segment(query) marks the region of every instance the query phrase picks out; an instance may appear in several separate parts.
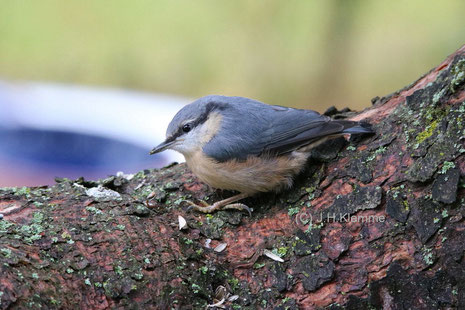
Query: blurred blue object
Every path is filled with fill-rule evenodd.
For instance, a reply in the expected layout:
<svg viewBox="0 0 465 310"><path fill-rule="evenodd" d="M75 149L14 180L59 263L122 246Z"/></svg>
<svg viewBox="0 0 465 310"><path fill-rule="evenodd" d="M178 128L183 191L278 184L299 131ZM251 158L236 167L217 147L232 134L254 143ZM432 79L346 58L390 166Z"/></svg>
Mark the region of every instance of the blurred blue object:
<svg viewBox="0 0 465 310"><path fill-rule="evenodd" d="M0 82L0 186L15 186L52 184L55 177L75 178L81 176L88 178L100 178L121 171L132 173L148 168L160 167L173 161L182 161L183 157L175 152L154 156L147 155L151 148L163 140L168 123L179 109L190 101L186 98L164 95L156 95L124 90L104 89L58 84Z"/></svg>

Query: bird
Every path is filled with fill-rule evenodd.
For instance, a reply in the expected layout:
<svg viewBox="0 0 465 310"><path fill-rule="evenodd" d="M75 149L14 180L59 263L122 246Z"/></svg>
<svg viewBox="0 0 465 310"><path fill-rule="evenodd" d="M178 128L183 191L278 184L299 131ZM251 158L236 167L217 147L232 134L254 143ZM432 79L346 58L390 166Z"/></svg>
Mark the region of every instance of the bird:
<svg viewBox="0 0 465 310"><path fill-rule="evenodd" d="M233 96L208 95L198 99L182 108L173 118L166 131L166 140L151 150L149 154L155 154L168 149L174 150L184 155L187 165L199 179L213 188L236 191L238 194L211 204L201 201L199 205L188 200L189 208L205 213L210 213L220 210L234 209L252 212L248 206L238 201L259 193L275 191L280 192L292 187L294 178L305 168L312 149L330 139L349 134L373 134L372 126L366 121L334 120L313 110L299 109L275 105L269 105L249 98Z"/></svg>

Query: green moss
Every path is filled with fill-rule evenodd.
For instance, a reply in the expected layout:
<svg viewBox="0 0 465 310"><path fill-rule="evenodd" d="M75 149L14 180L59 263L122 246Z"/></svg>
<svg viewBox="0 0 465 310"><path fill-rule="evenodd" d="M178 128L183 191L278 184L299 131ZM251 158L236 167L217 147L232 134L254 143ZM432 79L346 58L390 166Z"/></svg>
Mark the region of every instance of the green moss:
<svg viewBox="0 0 465 310"><path fill-rule="evenodd" d="M44 227L38 224L32 223L34 224L29 225L25 225L21 226L20 231L21 235L24 237L24 241L29 244L30 244L37 240L41 239L42 235L40 234L44 231Z"/></svg>
<svg viewBox="0 0 465 310"><path fill-rule="evenodd" d="M143 278L143 273L140 271L135 273L131 276L135 279L138 280L142 280Z"/></svg>
<svg viewBox="0 0 465 310"><path fill-rule="evenodd" d="M197 284L193 283L191 286L192 289L195 294L199 293L199 292L201 289L201 287Z"/></svg>
<svg viewBox="0 0 465 310"><path fill-rule="evenodd" d="M33 217L32 222L37 224L41 224L44 218L44 214L40 212L35 212L33 215Z"/></svg>
<svg viewBox="0 0 465 310"><path fill-rule="evenodd" d="M186 201L186 198L185 200L182 196L181 198L177 199L173 202L175 205L179 205L184 201Z"/></svg>
<svg viewBox="0 0 465 310"><path fill-rule="evenodd" d="M454 168L455 168L455 163L453 162L445 161L443 164L443 165L439 173L441 174L445 174L449 169Z"/></svg>
<svg viewBox="0 0 465 310"><path fill-rule="evenodd" d="M145 177L145 172L143 171L139 171L139 172L135 174L133 178L136 179L140 179Z"/></svg>
<svg viewBox="0 0 465 310"><path fill-rule="evenodd" d="M434 104L430 106L426 109L422 111L422 116L424 116L426 120L430 121L428 122L433 122L434 120L439 121L446 116L449 112L450 107L443 108L437 107L436 108ZM434 103L434 97L433 99L433 103Z"/></svg>
<svg viewBox="0 0 465 310"><path fill-rule="evenodd" d="M465 81L465 60L463 59L459 61L458 61L456 65L452 68L451 73L453 77L452 78L449 87L452 93L456 93L455 92Z"/></svg>
<svg viewBox="0 0 465 310"><path fill-rule="evenodd" d="M183 237L182 239L185 244L188 245L193 244L193 240L192 240L188 238Z"/></svg>
<svg viewBox="0 0 465 310"><path fill-rule="evenodd" d="M446 89L442 89L442 90L434 94L432 100L433 105L436 105L445 93L446 91Z"/></svg>
<svg viewBox="0 0 465 310"><path fill-rule="evenodd" d="M26 196L28 199L30 196L31 189L27 187L22 187L20 188L14 188L14 194L20 196Z"/></svg>
<svg viewBox="0 0 465 310"><path fill-rule="evenodd" d="M61 235L62 238L65 239L71 239L71 235L67 232L63 232Z"/></svg>
<svg viewBox="0 0 465 310"><path fill-rule="evenodd" d="M449 215L447 210L445 209L444 209L441 214L443 218L447 218Z"/></svg>
<svg viewBox="0 0 465 310"><path fill-rule="evenodd" d="M102 211L94 207L90 206L89 206L85 208L87 209L86 210L95 214L101 214L102 212Z"/></svg>
<svg viewBox="0 0 465 310"><path fill-rule="evenodd" d="M375 159L377 155L385 153L385 151L388 149L385 147L380 147L378 148L367 157L366 161L371 161Z"/></svg>
<svg viewBox="0 0 465 310"><path fill-rule="evenodd" d="M237 278L230 278L229 277L228 282L230 285L232 289L233 290L234 290L238 287L239 281Z"/></svg>
<svg viewBox="0 0 465 310"><path fill-rule="evenodd" d="M0 233L6 233L10 227L15 226L15 224L7 220L3 219L1 220L0 221Z"/></svg>
<svg viewBox="0 0 465 310"><path fill-rule="evenodd" d="M417 143L421 143L428 138L431 137L434 131L437 127L438 126L438 122L439 121L435 120L432 122L426 127L424 131L418 134L415 139Z"/></svg>
<svg viewBox="0 0 465 310"><path fill-rule="evenodd" d="M52 297L50 299L50 303L53 305L60 305L61 303L60 301L55 299Z"/></svg>
<svg viewBox="0 0 465 310"><path fill-rule="evenodd" d="M286 247L280 247L279 249L278 247L277 254L278 256L283 257L287 254L288 250L288 248Z"/></svg>
<svg viewBox="0 0 465 310"><path fill-rule="evenodd" d="M34 204L34 205L39 208L45 205L44 204L44 203L36 201L32 203Z"/></svg>
<svg viewBox="0 0 465 310"><path fill-rule="evenodd" d="M307 228L306 227L305 233L310 233L313 229L317 229L318 228L317 225L316 225L312 223L310 223Z"/></svg>
<svg viewBox="0 0 465 310"><path fill-rule="evenodd" d="M121 270L123 270L121 266L117 265L114 267L114 270L117 275L121 276L123 275L123 271Z"/></svg>
<svg viewBox="0 0 465 310"><path fill-rule="evenodd" d="M316 189L316 187L314 186L310 186L312 187L305 188L305 190L307 193L311 193L315 191Z"/></svg>
<svg viewBox="0 0 465 310"><path fill-rule="evenodd" d="M300 212L300 208L298 207L292 207L294 208L289 208L288 213L288 214L291 218L292 216L299 213Z"/></svg>
<svg viewBox="0 0 465 310"><path fill-rule="evenodd" d="M434 259L432 251L432 249L428 248L423 248L422 253L423 259L427 265L432 265L434 263Z"/></svg>
<svg viewBox="0 0 465 310"><path fill-rule="evenodd" d="M9 258L11 257L12 251L10 249L6 248L2 248L1 250L0 248L0 252L4 257Z"/></svg>
<svg viewBox="0 0 465 310"><path fill-rule="evenodd" d="M402 203L406 211L407 210L408 212L409 208L409 204L407 200L403 200Z"/></svg>

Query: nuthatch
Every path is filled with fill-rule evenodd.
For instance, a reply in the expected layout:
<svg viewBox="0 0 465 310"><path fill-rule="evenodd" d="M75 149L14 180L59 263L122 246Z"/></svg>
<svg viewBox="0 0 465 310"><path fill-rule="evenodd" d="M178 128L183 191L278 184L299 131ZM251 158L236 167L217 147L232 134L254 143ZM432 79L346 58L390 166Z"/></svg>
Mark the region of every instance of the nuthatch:
<svg viewBox="0 0 465 310"><path fill-rule="evenodd" d="M177 151L184 155L187 165L200 180L215 188L238 191L239 194L210 205L202 201L202 206L188 202L194 209L206 213L221 209L244 209L251 212L246 205L235 202L260 192L277 191L292 187L293 177L303 170L312 149L329 139L346 134L373 133L368 123L345 120L335 120L311 110L305 110L269 105L248 98L211 95L200 98L182 108L169 124L166 134L166 140L152 150L150 155L169 149Z"/></svg>

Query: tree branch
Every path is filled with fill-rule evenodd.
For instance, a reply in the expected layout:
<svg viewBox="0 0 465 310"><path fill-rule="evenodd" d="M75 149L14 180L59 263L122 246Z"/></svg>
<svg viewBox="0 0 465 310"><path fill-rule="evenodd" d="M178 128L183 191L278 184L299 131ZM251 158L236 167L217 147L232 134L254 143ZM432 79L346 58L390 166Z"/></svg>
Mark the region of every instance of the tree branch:
<svg viewBox="0 0 465 310"><path fill-rule="evenodd" d="M0 222L0 308L85 309L129 308L159 309L176 308L180 309L201 308L214 303L231 309L292 309L297 308L360 309L465 308L464 223L465 127L465 47L462 47L436 68L409 86L384 98L377 98L373 106L360 113L346 112L335 116L366 119L373 124L377 134L359 141L334 140L314 151L312 160L291 191L279 195L267 194L246 200L246 204L254 208L252 218L238 212L219 212L207 216L187 211L183 199L207 199L215 201L230 194L213 192L195 178L183 163L158 170L146 170L132 177L116 176L97 181L61 179L52 187L0 189L0 211L5 216ZM187 227L179 231L178 215L186 219ZM269 251L282 258L281 263Z"/></svg>

